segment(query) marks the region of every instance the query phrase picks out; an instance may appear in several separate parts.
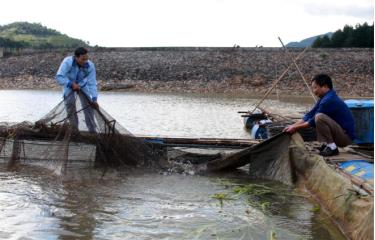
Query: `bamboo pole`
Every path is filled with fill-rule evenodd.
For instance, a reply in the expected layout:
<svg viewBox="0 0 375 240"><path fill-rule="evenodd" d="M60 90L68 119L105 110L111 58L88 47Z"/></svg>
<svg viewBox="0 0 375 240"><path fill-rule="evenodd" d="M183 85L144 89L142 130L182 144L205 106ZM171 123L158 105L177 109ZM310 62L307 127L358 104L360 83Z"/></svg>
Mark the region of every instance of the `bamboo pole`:
<svg viewBox="0 0 375 240"><path fill-rule="evenodd" d="M293 62L296 68L303 80L315 102L317 102L317 100L310 87L303 75L293 56L290 55L288 50L285 46L280 37L278 37L278 38L282 45L285 51L288 56Z"/></svg>
<svg viewBox="0 0 375 240"><path fill-rule="evenodd" d="M276 80L272 85L271 88L270 88L259 102L250 113L253 113L270 93L277 84L284 76L289 70L293 65L293 63L292 62ZM308 48L307 46L295 59L296 62L305 52Z"/></svg>

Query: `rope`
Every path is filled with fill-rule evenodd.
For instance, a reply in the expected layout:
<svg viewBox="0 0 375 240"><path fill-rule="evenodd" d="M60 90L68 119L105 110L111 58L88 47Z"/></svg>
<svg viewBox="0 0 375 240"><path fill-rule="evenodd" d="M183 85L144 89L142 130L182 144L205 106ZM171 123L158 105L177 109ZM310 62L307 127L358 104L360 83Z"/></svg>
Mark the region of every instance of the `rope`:
<svg viewBox="0 0 375 240"><path fill-rule="evenodd" d="M88 108L89 107L91 107L89 105L77 111L67 115L67 117L53 124L56 125L60 123L63 122L69 118L74 114L76 114Z"/></svg>
<svg viewBox="0 0 375 240"><path fill-rule="evenodd" d="M295 63L291 63L284 71L279 77L272 85L271 88L270 88L259 102L250 113L253 113L259 106L268 96L277 84L284 76L294 64ZM295 61L299 60L299 59L305 52L308 48L307 46L296 58Z"/></svg>
<svg viewBox="0 0 375 240"><path fill-rule="evenodd" d="M285 46L280 37L278 37L278 38L282 45L286 53L286 56L287 54L289 58L290 57L294 64L297 70L302 78L304 82L307 87L308 90L315 102L317 102L317 100L310 87L303 75L301 71L294 58L290 55L288 50Z"/></svg>

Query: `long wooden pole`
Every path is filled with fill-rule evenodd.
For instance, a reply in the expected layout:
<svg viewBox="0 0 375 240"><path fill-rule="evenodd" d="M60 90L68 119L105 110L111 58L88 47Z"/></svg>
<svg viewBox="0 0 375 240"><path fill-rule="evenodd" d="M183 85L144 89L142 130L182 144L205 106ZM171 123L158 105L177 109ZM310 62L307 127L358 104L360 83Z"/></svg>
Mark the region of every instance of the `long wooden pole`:
<svg viewBox="0 0 375 240"><path fill-rule="evenodd" d="M266 93L263 97L255 107L250 113L253 113L259 106L264 100L271 92L277 84L284 76L289 70L293 65L293 63L292 62L276 80L272 85L271 87ZM305 52L308 48L307 46L295 59L296 62Z"/></svg>
<svg viewBox="0 0 375 240"><path fill-rule="evenodd" d="M308 83L304 77L304 76L301 71L294 58L290 55L288 50L285 46L280 37L278 37L278 38L282 45L285 51L288 56L289 57L290 57L294 64L296 68L303 80L315 102L317 101L317 100L310 87Z"/></svg>

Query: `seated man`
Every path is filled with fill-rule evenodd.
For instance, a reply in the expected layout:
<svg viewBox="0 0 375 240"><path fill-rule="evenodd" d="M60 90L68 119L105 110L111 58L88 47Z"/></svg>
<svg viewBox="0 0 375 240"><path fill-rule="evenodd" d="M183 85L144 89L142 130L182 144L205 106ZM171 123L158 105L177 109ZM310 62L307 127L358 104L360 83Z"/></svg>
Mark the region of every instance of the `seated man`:
<svg viewBox="0 0 375 240"><path fill-rule="evenodd" d="M351 111L343 101L339 98L334 90L331 78L325 74L317 74L312 80L312 90L316 96L320 98L313 108L299 121L285 128L283 132L293 133L300 129L309 127L310 126L316 128L317 140L322 143L320 149L320 155L325 156L332 156L340 154L337 147L344 147L350 144L354 138L354 120Z"/></svg>

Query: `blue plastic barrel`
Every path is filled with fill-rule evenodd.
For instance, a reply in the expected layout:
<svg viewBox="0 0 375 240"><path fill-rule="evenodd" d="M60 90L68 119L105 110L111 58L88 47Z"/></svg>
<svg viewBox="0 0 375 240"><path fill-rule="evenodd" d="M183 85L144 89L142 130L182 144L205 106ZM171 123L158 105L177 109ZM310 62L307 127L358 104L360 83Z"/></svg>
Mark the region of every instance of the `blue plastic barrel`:
<svg viewBox="0 0 375 240"><path fill-rule="evenodd" d="M352 99L344 101L351 110L355 121L355 133L356 137L353 142L360 145L363 144L374 144L374 100L357 100Z"/></svg>

